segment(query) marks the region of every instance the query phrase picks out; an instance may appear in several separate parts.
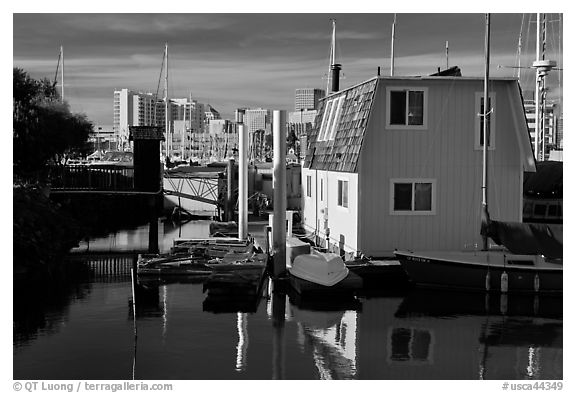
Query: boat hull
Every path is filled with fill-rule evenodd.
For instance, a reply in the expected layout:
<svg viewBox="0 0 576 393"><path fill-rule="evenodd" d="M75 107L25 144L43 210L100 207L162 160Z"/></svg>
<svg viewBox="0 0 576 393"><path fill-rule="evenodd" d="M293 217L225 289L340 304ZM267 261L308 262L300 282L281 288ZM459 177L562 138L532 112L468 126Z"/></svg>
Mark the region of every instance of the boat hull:
<svg viewBox="0 0 576 393"><path fill-rule="evenodd" d="M408 275L411 282L420 287L441 288L461 290L505 292L531 292L556 293L561 294L563 290L563 279L562 264L544 263L535 262L533 266L526 266L520 265L539 257L527 256L524 260L516 258L514 263L510 263L503 254L489 252L433 253L397 252L395 253L400 263ZM502 277L505 272L507 277L507 281Z"/></svg>

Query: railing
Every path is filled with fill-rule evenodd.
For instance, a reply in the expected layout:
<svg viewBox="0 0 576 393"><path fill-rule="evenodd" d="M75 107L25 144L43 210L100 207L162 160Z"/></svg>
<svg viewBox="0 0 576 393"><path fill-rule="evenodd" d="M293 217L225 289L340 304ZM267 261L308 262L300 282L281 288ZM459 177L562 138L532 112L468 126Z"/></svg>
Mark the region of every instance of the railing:
<svg viewBox="0 0 576 393"><path fill-rule="evenodd" d="M89 190L112 191L129 191L134 190L134 169L132 166L110 165L71 166L52 166L50 170L51 190Z"/></svg>

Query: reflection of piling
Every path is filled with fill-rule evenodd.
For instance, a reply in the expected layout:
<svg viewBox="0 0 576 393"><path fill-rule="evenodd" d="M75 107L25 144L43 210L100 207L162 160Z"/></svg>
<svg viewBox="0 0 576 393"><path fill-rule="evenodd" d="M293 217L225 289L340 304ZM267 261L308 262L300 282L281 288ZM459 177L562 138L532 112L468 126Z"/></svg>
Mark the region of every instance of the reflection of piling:
<svg viewBox="0 0 576 393"><path fill-rule="evenodd" d="M162 170L159 157L160 149L159 150L160 143L164 138L162 129L154 126L129 126L130 138L133 142L134 148L134 177L135 191L138 191L150 193L148 198L149 210L149 252L154 253L158 253L158 206L161 202L160 196L162 191Z"/></svg>
<svg viewBox="0 0 576 393"><path fill-rule="evenodd" d="M286 307L286 294L276 288L273 288L272 293L272 313L274 334L273 339L273 374L272 379L284 379L284 331Z"/></svg>
<svg viewBox="0 0 576 393"><path fill-rule="evenodd" d="M240 124L239 127L239 194L238 198L239 212L239 238L242 240L246 239L248 234L248 163L247 165L248 157L248 131L244 124Z"/></svg>
<svg viewBox="0 0 576 393"><path fill-rule="evenodd" d="M286 111L275 110L273 113L273 143L274 155L273 170L274 176L273 180L274 198L273 239L272 247L274 254L274 261L273 276L277 278L285 273L286 267L286 169L286 135L285 131L286 119Z"/></svg>
<svg viewBox="0 0 576 393"><path fill-rule="evenodd" d="M227 190L225 212L225 221L233 221L233 216L234 212L233 205L233 191L234 187L233 182L234 176L233 178L234 168L234 159L229 159L227 167Z"/></svg>
<svg viewBox="0 0 576 393"><path fill-rule="evenodd" d="M159 252L158 239L158 213L156 203L156 196L149 197L149 240L148 249L149 253L153 253L154 254Z"/></svg>

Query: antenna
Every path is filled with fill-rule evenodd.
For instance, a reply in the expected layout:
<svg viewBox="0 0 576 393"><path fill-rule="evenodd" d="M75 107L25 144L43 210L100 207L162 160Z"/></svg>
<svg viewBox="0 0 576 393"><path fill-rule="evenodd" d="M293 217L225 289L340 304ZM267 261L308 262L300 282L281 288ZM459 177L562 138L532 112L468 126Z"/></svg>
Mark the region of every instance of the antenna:
<svg viewBox="0 0 576 393"><path fill-rule="evenodd" d="M335 63L336 53L336 20L332 18L330 20L332 23L332 30L331 49L330 53L328 73L326 91L328 95L330 91L331 81L331 71L332 67Z"/></svg>

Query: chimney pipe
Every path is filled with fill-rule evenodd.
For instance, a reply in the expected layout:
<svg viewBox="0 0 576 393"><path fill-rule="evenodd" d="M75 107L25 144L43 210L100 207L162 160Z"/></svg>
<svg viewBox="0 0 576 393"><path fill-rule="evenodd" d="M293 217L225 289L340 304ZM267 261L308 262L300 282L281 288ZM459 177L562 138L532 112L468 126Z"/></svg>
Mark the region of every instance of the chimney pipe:
<svg viewBox="0 0 576 393"><path fill-rule="evenodd" d="M380 76L380 66L378 66L377 71L377 76Z"/></svg>
<svg viewBox="0 0 576 393"><path fill-rule="evenodd" d="M332 84L331 89L331 93L334 93L339 91L339 84L341 65L339 64L332 64L331 69L331 78Z"/></svg>

